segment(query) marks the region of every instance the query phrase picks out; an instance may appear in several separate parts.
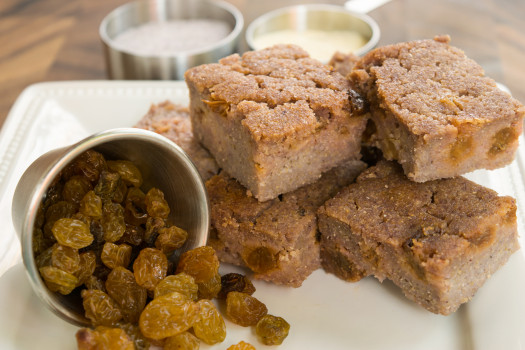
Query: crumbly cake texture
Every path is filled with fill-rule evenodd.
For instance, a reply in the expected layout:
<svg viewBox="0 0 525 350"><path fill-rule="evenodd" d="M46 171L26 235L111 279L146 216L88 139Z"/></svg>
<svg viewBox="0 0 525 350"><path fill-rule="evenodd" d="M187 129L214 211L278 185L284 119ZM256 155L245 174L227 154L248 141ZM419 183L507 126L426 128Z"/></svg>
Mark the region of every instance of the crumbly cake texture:
<svg viewBox="0 0 525 350"><path fill-rule="evenodd" d="M346 280L356 280L364 276L373 275L381 281L387 277L401 288L406 297L435 313L446 315L452 313L462 304L470 300L486 279L508 260L509 256L518 249L515 200L510 197L498 197L497 193L460 177L419 183L408 180L397 163L384 160L363 172L354 183L344 189L320 208L318 213L321 236L322 264L325 269Z"/></svg>
<svg viewBox="0 0 525 350"><path fill-rule="evenodd" d="M188 107L173 103L169 101L166 101L161 103L151 106L148 112L142 119L138 121L135 127L153 131L166 137L181 147L186 152L193 162L198 170L201 176L205 181L214 175L218 173L219 169L217 164L211 155L195 140L193 136L190 116Z"/></svg>
<svg viewBox="0 0 525 350"><path fill-rule="evenodd" d="M255 197L261 201L269 200L317 180L322 173L348 160L359 159L361 138L366 123L365 116L360 115L362 100L350 89L349 82L330 67L309 57L306 51L294 45L279 45L267 49L244 53L242 57L236 54L222 59L216 64L203 65L189 69L185 75L190 94L190 109L194 135L213 155L220 167L250 190Z"/></svg>
<svg viewBox="0 0 525 350"><path fill-rule="evenodd" d="M328 64L329 66L333 67L334 70L338 72L342 75L346 77L351 71L356 62L359 60L359 56L352 53L343 53L338 51L333 55Z"/></svg>
<svg viewBox="0 0 525 350"><path fill-rule="evenodd" d="M441 36L431 40L416 41L381 47L370 52L357 62L349 76L353 85L370 103L372 123L367 127L367 142L381 149L385 158L399 161L410 180L419 182L456 176L479 168L492 169L501 167L511 162L518 146L518 138L521 133L525 109L523 105L498 88L493 80L484 76L483 69L460 50L449 45L449 36Z"/></svg>
<svg viewBox="0 0 525 350"><path fill-rule="evenodd" d="M298 288L314 270L320 267L319 247L316 212L319 206L336 194L338 190L351 183L366 166L362 161L349 161L327 172L316 182L268 201L260 202L252 196L243 186L223 172L207 181L206 186L209 194L211 213L211 232L208 242L216 251L221 261L250 268L254 273L254 278Z"/></svg>

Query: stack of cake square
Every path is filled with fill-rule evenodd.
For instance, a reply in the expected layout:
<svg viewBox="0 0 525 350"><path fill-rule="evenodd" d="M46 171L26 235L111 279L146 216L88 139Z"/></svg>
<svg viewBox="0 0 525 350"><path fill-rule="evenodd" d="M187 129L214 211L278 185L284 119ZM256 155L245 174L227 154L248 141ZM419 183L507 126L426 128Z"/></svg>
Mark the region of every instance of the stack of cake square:
<svg viewBox="0 0 525 350"><path fill-rule="evenodd" d="M515 201L458 176L478 168L494 169L512 162L522 128L525 108L485 76L480 66L448 43L448 36L432 39L380 47L360 59L336 57L337 70L349 74L345 77L329 66L310 58L304 50L292 45L280 45L266 49L227 57L216 63L191 68L185 75L190 94L191 139L186 140L187 148L204 160L200 174L206 174L211 210L211 232L209 244L215 248L221 261L249 267L257 278L280 284L297 287L319 266L345 280L356 281L371 274L381 280L390 279L401 288L406 296L434 313L449 314L470 299L487 278L517 250L516 210ZM360 160L362 145L379 148L385 158L370 168ZM342 67L345 61L353 67Z"/></svg>

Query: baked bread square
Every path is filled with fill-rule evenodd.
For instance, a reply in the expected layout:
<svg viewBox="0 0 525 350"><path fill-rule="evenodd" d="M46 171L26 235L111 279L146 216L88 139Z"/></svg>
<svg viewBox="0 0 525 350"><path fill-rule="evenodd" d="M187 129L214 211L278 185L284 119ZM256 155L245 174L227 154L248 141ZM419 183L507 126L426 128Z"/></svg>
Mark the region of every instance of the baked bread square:
<svg viewBox="0 0 525 350"><path fill-rule="evenodd" d="M509 164L514 158L522 128L525 107L505 92L499 89L493 80L485 76L481 66L465 56L464 52L449 45L449 37L443 36L434 39L401 43L378 48L370 52L357 62L349 76L355 87L370 103L371 117L366 134L366 142L381 149L386 159L398 161L403 167L405 174L413 181L422 182L435 179L453 177L478 169L495 169Z"/></svg>
<svg viewBox="0 0 525 350"><path fill-rule="evenodd" d="M234 179L223 173L213 177L206 183L210 201L211 215L211 233L208 242L216 251L221 261L247 267L254 272L254 277L274 283L297 287L315 270L320 267L319 244L316 211L326 200L334 196L340 189L354 181L357 175L367 167L362 161L350 161L327 172L316 182L268 201L260 202L248 193L246 189Z"/></svg>
<svg viewBox="0 0 525 350"><path fill-rule="evenodd" d="M216 64L207 64L189 69L184 76L190 92L190 110L194 134L198 141L207 148L215 158L219 166L249 190L260 201L270 200L317 180L322 173L349 160L359 159L362 134L366 124L366 117L361 115L363 101L350 89L349 82L341 75L322 63L309 57L306 51L294 45L279 45L267 49L245 53L241 56L236 54L222 59Z"/></svg>
<svg viewBox="0 0 525 350"><path fill-rule="evenodd" d="M389 279L402 289L405 296L432 312L446 315L455 311L463 303L467 302L491 275L508 260L511 254L518 249L515 199L508 197L501 197L495 192L461 177L417 183L409 180L396 162L380 161L377 165L366 170L350 185L320 207L318 213L321 236L321 250L322 266L328 271L346 280L355 280L368 275L373 275L380 280Z"/></svg>

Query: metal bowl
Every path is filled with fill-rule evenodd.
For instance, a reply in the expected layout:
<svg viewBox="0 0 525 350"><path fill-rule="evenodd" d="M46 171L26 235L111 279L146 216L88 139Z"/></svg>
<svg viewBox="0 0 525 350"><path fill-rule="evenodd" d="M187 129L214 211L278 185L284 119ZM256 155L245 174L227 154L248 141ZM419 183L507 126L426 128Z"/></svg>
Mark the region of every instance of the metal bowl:
<svg viewBox="0 0 525 350"><path fill-rule="evenodd" d="M123 5L115 9L104 18L100 25L99 32L104 48L108 75L110 79L165 80L183 80L184 73L188 68L202 64L216 62L220 59L235 52L239 37L244 24L243 17L239 10L232 5L222 1L216 0L141 0ZM161 22L173 20L188 20L191 19L209 19L226 21L233 29L227 37L211 45L171 56L146 56L115 47L114 42L115 37L126 30L150 22Z"/></svg>
<svg viewBox="0 0 525 350"><path fill-rule="evenodd" d="M91 323L85 318L79 293L74 292L65 296L49 291L40 276L35 261L32 238L37 211L51 183L64 168L78 156L89 149L93 149L102 153L109 159L123 159L131 161L141 170L144 181L144 188L157 187L163 191L171 209L169 219L188 232L188 240L180 251L184 251L206 244L209 225L209 205L204 184L195 166L181 148L166 138L150 131L132 128L122 128L110 130L93 135L73 145L48 152L32 163L20 179L14 194L12 212L14 226L21 242L23 261L33 289L40 299L56 314L67 321L80 326L87 326Z"/></svg>
<svg viewBox="0 0 525 350"><path fill-rule="evenodd" d="M369 16L347 10L343 7L334 5L316 4L310 5L302 5L287 7L269 12L259 17L250 24L246 31L246 40L249 47L253 50L263 49L259 47L256 39L266 34L286 30L292 30L300 32L307 30L313 30L330 32L333 31L344 31L355 32L359 34L365 39L366 43L362 46L354 51L353 53L357 55L361 55L367 52L376 46L380 37L380 30L378 24ZM339 48L335 47L333 51L326 54L332 55L336 51L345 51ZM326 63L329 59L312 56Z"/></svg>

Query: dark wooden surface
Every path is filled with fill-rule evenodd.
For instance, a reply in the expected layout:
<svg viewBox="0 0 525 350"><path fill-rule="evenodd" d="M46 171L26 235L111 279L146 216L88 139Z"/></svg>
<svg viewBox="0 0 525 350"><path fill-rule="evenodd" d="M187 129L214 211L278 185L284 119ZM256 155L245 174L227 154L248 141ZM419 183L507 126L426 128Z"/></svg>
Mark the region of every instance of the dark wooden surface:
<svg viewBox="0 0 525 350"><path fill-rule="evenodd" d="M2 125L12 104L23 89L33 83L45 81L106 79L102 50L98 35L98 26L103 17L114 8L128 1L122 0L0 0L0 126ZM516 98L525 103L525 0L393 0L369 14L380 23L382 34L380 45L416 39L430 38L438 34L451 34L452 44L459 47L482 65L488 75L508 86ZM322 1L244 0L228 0L242 11L247 24L263 13L282 6L304 3L321 2L343 5L343 0Z"/></svg>

